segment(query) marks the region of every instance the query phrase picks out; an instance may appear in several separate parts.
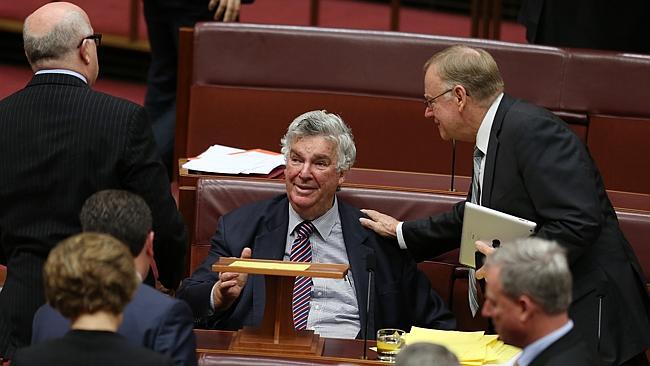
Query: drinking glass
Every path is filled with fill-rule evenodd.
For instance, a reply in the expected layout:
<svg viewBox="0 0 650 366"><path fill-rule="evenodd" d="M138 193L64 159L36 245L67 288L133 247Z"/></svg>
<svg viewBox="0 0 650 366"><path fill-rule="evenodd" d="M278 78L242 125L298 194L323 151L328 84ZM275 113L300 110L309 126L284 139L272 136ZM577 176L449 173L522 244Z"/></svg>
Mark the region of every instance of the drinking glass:
<svg viewBox="0 0 650 366"><path fill-rule="evenodd" d="M385 328L377 331L377 349L378 359L384 361L394 362L396 356L404 345L404 337L405 331L399 329Z"/></svg>

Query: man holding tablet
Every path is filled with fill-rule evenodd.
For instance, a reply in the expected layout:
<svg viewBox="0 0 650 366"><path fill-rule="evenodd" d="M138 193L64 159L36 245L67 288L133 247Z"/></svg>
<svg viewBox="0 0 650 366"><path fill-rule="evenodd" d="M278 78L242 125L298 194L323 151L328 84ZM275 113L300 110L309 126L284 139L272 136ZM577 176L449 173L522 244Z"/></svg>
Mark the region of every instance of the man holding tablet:
<svg viewBox="0 0 650 366"><path fill-rule="evenodd" d="M585 146L564 122L548 111L503 93L504 85L495 60L484 50L457 45L437 53L425 65L425 117L432 118L444 140L458 140L476 143L472 190L466 200L537 223L535 236L556 241L566 249L573 278L573 300L568 311L577 329L608 365L648 365L644 352L650 345L650 327L648 297L644 287L644 274L629 244L620 230L615 212L606 194L602 179ZM364 211L371 219L361 219L362 224L385 236L397 237L401 247L408 249L417 261L428 259L458 246L462 230L465 202L459 202L451 212L418 220L403 222L371 210Z"/></svg>

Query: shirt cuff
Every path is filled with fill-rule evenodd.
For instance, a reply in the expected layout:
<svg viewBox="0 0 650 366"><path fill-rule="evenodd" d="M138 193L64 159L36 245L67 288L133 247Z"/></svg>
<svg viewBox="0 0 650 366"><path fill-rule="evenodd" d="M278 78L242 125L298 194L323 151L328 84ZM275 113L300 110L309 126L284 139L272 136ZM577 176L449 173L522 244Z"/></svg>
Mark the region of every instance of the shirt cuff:
<svg viewBox="0 0 650 366"><path fill-rule="evenodd" d="M215 282L215 283L212 288L210 293L210 297L209 301L210 305L210 309L213 315L215 310L214 297L214 292L218 282Z"/></svg>
<svg viewBox="0 0 650 366"><path fill-rule="evenodd" d="M397 233L397 238L399 246L402 249L407 249L407 247L404 238L402 228L403 222L399 222L396 229Z"/></svg>

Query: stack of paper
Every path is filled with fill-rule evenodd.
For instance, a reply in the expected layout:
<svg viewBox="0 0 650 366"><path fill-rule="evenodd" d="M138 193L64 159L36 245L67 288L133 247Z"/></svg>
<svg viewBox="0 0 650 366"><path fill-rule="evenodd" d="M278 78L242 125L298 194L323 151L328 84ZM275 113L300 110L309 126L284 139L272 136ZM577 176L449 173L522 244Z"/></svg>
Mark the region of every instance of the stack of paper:
<svg viewBox="0 0 650 366"><path fill-rule="evenodd" d="M520 352L520 349L506 344L499 340L497 335L485 335L483 331L473 332L446 331L412 327L410 332L404 336L407 345L419 342L426 342L439 344L446 347L457 356L461 364L469 366L494 365L505 363Z"/></svg>
<svg viewBox="0 0 650 366"><path fill-rule="evenodd" d="M196 158L192 159L183 165L185 169L203 172L226 174L268 174L274 169L285 164L284 156L280 154L259 149L246 150L220 145L214 145Z"/></svg>

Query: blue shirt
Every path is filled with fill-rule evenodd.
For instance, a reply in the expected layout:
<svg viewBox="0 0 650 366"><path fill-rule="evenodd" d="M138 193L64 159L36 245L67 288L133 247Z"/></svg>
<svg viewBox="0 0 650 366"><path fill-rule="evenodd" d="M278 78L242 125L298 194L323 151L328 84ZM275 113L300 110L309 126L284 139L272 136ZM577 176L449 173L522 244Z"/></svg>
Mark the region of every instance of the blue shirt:
<svg viewBox="0 0 650 366"><path fill-rule="evenodd" d="M351 339L356 338L360 330L360 321L358 305L354 284L354 277L350 268L345 279L313 278L313 286L310 304L310 310L307 323L307 329L313 330L320 335L329 338L344 338ZM337 201L335 197L333 206L323 215L312 221L317 230L309 236L312 246L312 261L316 263L333 263L350 265L343 236ZM294 231L297 225L304 221L289 204L289 223L286 241L284 260L288 262L295 235Z"/></svg>
<svg viewBox="0 0 650 366"><path fill-rule="evenodd" d="M508 366L513 365L517 362L519 366L527 366L542 352L559 339L568 333L573 328L574 324L572 320L569 320L566 324L552 332L532 343L525 347L518 358L514 358L506 364Z"/></svg>

